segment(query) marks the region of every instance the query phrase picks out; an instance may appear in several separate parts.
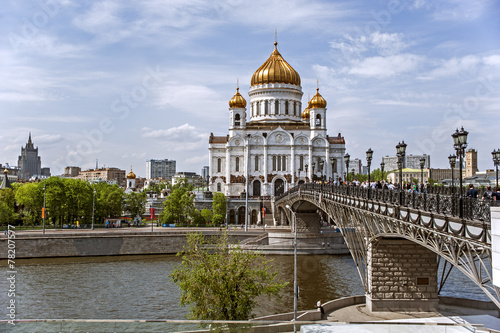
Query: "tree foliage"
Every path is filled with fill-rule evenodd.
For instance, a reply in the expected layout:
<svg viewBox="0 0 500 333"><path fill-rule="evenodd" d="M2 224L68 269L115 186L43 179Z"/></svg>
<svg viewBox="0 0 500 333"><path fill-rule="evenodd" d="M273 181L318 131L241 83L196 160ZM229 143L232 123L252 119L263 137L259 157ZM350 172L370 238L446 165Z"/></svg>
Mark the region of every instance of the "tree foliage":
<svg viewBox="0 0 500 333"><path fill-rule="evenodd" d="M125 195L124 204L124 210L128 212L129 212L132 217L136 217L138 215L142 217L143 214L144 216L145 211L146 197L146 193L142 192L131 192Z"/></svg>
<svg viewBox="0 0 500 333"><path fill-rule="evenodd" d="M216 191L213 195L213 201L212 205L213 211L212 221L214 225L221 225L225 221L227 205L227 201L226 197L223 193L217 192Z"/></svg>
<svg viewBox="0 0 500 333"><path fill-rule="evenodd" d="M252 310L256 304L255 298L261 295L266 295L270 298L280 296L280 291L288 284L276 279L277 271L270 271L272 260L266 260L260 252L246 252L235 246L230 244L227 232L221 234L216 243L210 246L206 238L201 233L194 233L188 234L188 244L183 253L177 255L183 255L183 260L180 266L176 268L170 276L173 281L181 288L180 306L189 305L190 312L187 318L199 320L246 320L250 318Z"/></svg>
<svg viewBox="0 0 500 333"><path fill-rule="evenodd" d="M160 217L161 223L173 223L178 221L180 222L189 219L191 220L199 215L199 212L195 212L194 203L194 196L191 192L193 185L187 183L186 179L182 179L173 186L173 191L167 198L164 203L164 209Z"/></svg>

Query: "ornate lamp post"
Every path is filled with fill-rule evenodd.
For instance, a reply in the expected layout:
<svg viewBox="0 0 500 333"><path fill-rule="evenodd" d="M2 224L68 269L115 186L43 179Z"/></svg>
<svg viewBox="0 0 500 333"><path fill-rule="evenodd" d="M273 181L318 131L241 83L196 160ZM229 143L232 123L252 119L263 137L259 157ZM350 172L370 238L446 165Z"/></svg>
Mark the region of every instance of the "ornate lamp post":
<svg viewBox="0 0 500 333"><path fill-rule="evenodd" d="M311 176L312 180L314 180L315 172L315 162L312 162L312 166L311 164L312 170L311 168L312 178Z"/></svg>
<svg viewBox="0 0 500 333"><path fill-rule="evenodd" d="M331 166L332 178L332 182L336 183L335 182L334 171L335 171L336 163L336 158L332 157L330 158Z"/></svg>
<svg viewBox="0 0 500 333"><path fill-rule="evenodd" d="M452 190L452 195L454 192L454 169L456 166L456 155L451 155L447 158L449 159L449 163L451 168L451 176L452 184L451 182Z"/></svg>
<svg viewBox="0 0 500 333"><path fill-rule="evenodd" d="M366 152L367 165L368 173L368 190L367 195L368 193L368 199L370 198L371 180L370 170L372 158L373 156L373 152L370 147Z"/></svg>
<svg viewBox="0 0 500 333"><path fill-rule="evenodd" d="M307 184L308 174L308 164L306 164L305 167L306 178L305 181Z"/></svg>
<svg viewBox="0 0 500 333"><path fill-rule="evenodd" d="M402 202L402 195L403 187L402 189L403 184L402 179L402 171L404 164L405 153L407 145L405 144L403 139L403 141L399 143L396 146L398 160L399 176L399 181L400 201L400 205Z"/></svg>
<svg viewBox="0 0 500 333"><path fill-rule="evenodd" d="M94 230L94 220L95 204L95 200L96 190L94 187L93 194L93 203L92 220L92 224L91 229Z"/></svg>
<svg viewBox="0 0 500 333"><path fill-rule="evenodd" d="M297 304L298 295L297 274L297 229L296 222L297 224L296 215L288 204L286 207L291 212L293 216L294 238L294 332L296 332L296 327L295 323L297 319Z"/></svg>
<svg viewBox="0 0 500 333"><path fill-rule="evenodd" d="M493 160L496 170L496 187L500 186L499 185L498 178L498 167L500 163L500 149L496 149L498 150L493 150L492 154Z"/></svg>
<svg viewBox="0 0 500 333"><path fill-rule="evenodd" d="M384 180L384 173L385 163L383 162L380 163L381 172L382 176L381 174L381 180Z"/></svg>
<svg viewBox="0 0 500 333"><path fill-rule="evenodd" d="M43 234L45 234L45 224L46 208L46 186L44 183L44 189L43 187L44 194L43 209L42 213L43 221Z"/></svg>
<svg viewBox="0 0 500 333"><path fill-rule="evenodd" d="M425 159L423 156L420 160L421 177L421 192L423 189L423 182L424 184L423 176L423 172L425 165L426 160Z"/></svg>
<svg viewBox="0 0 500 333"><path fill-rule="evenodd" d="M350 160L350 156L347 152L344 157L345 164L346 168L346 173L345 180L347 183L347 177L349 172L348 169Z"/></svg>
<svg viewBox="0 0 500 333"><path fill-rule="evenodd" d="M459 158L460 188L459 205L460 213L460 217L463 218L463 178L462 174L463 160L465 149L467 146L467 138L468 132L462 127L460 131L456 128L456 132L452 134L452 136L454 143L454 147L456 151Z"/></svg>
<svg viewBox="0 0 500 333"><path fill-rule="evenodd" d="M319 163L319 167L321 174L321 179L324 183L324 162L325 164L324 160L320 160Z"/></svg>

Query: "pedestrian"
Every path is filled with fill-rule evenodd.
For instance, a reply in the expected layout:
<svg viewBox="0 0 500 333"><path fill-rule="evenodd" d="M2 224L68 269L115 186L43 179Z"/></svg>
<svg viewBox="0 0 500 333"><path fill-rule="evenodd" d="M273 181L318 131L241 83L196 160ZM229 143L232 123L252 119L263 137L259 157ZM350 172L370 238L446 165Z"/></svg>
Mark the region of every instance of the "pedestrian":
<svg viewBox="0 0 500 333"><path fill-rule="evenodd" d="M466 196L469 197L474 198L474 199L478 197L478 191L475 189L474 188L473 184L470 184L469 186L469 190L467 191Z"/></svg>
<svg viewBox="0 0 500 333"><path fill-rule="evenodd" d="M500 187L496 187L495 192L493 192L493 200L496 201L500 200Z"/></svg>
<svg viewBox="0 0 500 333"><path fill-rule="evenodd" d="M321 303L321 301L320 299L317 303L317 308L319 312L320 310L322 314L326 313L324 311L324 309Z"/></svg>
<svg viewBox="0 0 500 333"><path fill-rule="evenodd" d="M486 190L483 194L482 199L482 201L487 200L492 200L493 198L493 193L491 189L491 186L488 185Z"/></svg>

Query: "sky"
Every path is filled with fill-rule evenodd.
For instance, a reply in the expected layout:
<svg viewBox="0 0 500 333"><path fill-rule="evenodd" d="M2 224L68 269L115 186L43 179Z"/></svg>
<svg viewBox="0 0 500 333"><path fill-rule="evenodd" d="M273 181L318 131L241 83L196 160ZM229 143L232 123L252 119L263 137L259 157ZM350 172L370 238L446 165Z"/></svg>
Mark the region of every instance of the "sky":
<svg viewBox="0 0 500 333"><path fill-rule="evenodd" d="M493 0L394 0L336 1L314 0L162 0L141 1L117 0L85 1L53 0L5 0L0 11L0 162L14 167L30 132L41 157L42 167L50 167L53 175L62 174L65 166L79 166L84 170L96 166L130 169L143 178L146 173L146 161L150 159L169 159L177 161L177 171L198 172L208 163L208 139L210 134L228 135L229 118L228 105L239 81L240 91L247 101L251 76L271 54L277 30L278 49L287 62L301 75L304 106L318 85L327 103L327 129L330 136L343 135L351 158L360 158L364 165L367 148L374 150L372 168L377 168L383 156L394 156L399 140L407 143L407 154L429 154L433 168L448 168L448 155L454 153L451 134L462 126L469 132L468 147L478 150L479 170L493 169L492 151L499 148L500 92L500 2Z"/></svg>

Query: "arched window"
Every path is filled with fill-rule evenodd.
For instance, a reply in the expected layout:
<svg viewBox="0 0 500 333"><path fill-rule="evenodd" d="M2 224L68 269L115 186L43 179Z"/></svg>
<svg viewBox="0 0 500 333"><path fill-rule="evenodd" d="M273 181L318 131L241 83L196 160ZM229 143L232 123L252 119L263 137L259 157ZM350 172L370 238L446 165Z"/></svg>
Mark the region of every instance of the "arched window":
<svg viewBox="0 0 500 333"><path fill-rule="evenodd" d="M222 163L221 158L218 158L217 161L217 172L219 172L220 174L222 167Z"/></svg>
<svg viewBox="0 0 500 333"><path fill-rule="evenodd" d="M256 116L259 116L260 114L260 103L258 102L256 102Z"/></svg>
<svg viewBox="0 0 500 333"><path fill-rule="evenodd" d="M217 192L221 192L221 183L217 183Z"/></svg>
<svg viewBox="0 0 500 333"><path fill-rule="evenodd" d="M240 166L239 168L240 161L239 157L236 157L235 162L235 166L236 170L234 171L239 172L240 170Z"/></svg>
<svg viewBox="0 0 500 333"><path fill-rule="evenodd" d="M276 100L275 103L275 110L274 114L277 115L279 114L279 101Z"/></svg>
<svg viewBox="0 0 500 333"><path fill-rule="evenodd" d="M235 117L235 126L240 126L240 114L236 114Z"/></svg>
<svg viewBox="0 0 500 333"><path fill-rule="evenodd" d="M321 126L321 116L319 113L316 117L316 126Z"/></svg>
<svg viewBox="0 0 500 333"><path fill-rule="evenodd" d="M255 162L254 160L255 164L255 171L259 171L259 157L257 154L255 157Z"/></svg>
<svg viewBox="0 0 500 333"><path fill-rule="evenodd" d="M294 102L293 113L294 117L295 116L297 115L296 110L297 112L297 102Z"/></svg>
<svg viewBox="0 0 500 333"><path fill-rule="evenodd" d="M304 169L304 157L305 156L301 155L299 157L299 171L303 171Z"/></svg>
<svg viewBox="0 0 500 333"><path fill-rule="evenodd" d="M269 103L266 99L265 104L265 115L268 115L269 113Z"/></svg>
<svg viewBox="0 0 500 333"><path fill-rule="evenodd" d="M289 100L285 101L285 115L288 115L289 109L289 101L287 101Z"/></svg>

